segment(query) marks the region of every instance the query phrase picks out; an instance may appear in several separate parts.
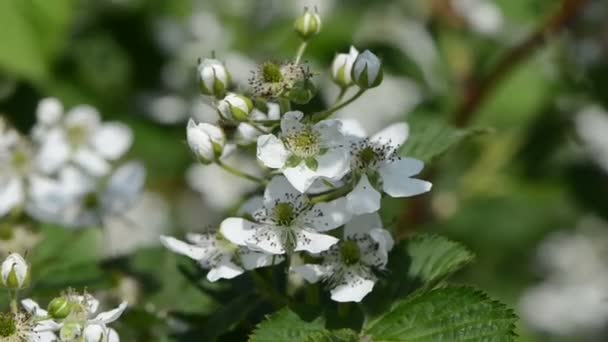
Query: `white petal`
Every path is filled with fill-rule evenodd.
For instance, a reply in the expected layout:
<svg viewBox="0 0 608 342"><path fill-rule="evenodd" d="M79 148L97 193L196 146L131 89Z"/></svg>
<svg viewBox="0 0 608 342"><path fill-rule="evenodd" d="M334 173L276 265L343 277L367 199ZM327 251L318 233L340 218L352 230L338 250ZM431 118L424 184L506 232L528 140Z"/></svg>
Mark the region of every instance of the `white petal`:
<svg viewBox="0 0 608 342"><path fill-rule="evenodd" d="M56 98L45 98L39 101L36 111L37 121L42 124L49 126L57 123L63 114L63 106L61 102Z"/></svg>
<svg viewBox="0 0 608 342"><path fill-rule="evenodd" d="M281 114L280 110L280 106L278 103L268 102L267 101L266 106L268 108L267 113L267 118L270 120L276 120L280 119Z"/></svg>
<svg viewBox="0 0 608 342"><path fill-rule="evenodd" d="M370 235L373 239L379 243L379 248L387 253L391 251L394 245L394 240L391 235L389 231L379 228L375 228L370 231Z"/></svg>
<svg viewBox="0 0 608 342"><path fill-rule="evenodd" d="M144 186L145 180L145 169L141 163L135 162L130 162L121 166L113 173L108 182L105 190L102 194L102 207L104 212L113 213L123 213L130 209L140 196Z"/></svg>
<svg viewBox="0 0 608 342"><path fill-rule="evenodd" d="M259 210L263 208L263 197L261 196L253 196L247 200L242 204L236 214L240 216L247 215L253 216L254 213Z"/></svg>
<svg viewBox="0 0 608 342"><path fill-rule="evenodd" d="M97 128L101 122L100 115L97 109L89 105L79 105L69 110L66 116L65 121L68 126L78 126L83 127L90 132L94 132Z"/></svg>
<svg viewBox="0 0 608 342"><path fill-rule="evenodd" d="M301 197L299 191L293 187L289 181L285 177L281 176L274 176L271 180L267 186L264 193L264 205L268 208L273 208L276 202L293 203L295 197Z"/></svg>
<svg viewBox="0 0 608 342"><path fill-rule="evenodd" d="M283 134L287 134L291 132L298 131L302 130L305 125L299 121L303 118L303 113L299 111L291 111L284 114L280 124L281 126L281 131Z"/></svg>
<svg viewBox="0 0 608 342"><path fill-rule="evenodd" d="M297 166L293 167L286 168L282 171L284 175L291 185L301 193L306 192L309 188L319 176L318 173L310 169L306 166L304 161L301 161Z"/></svg>
<svg viewBox="0 0 608 342"><path fill-rule="evenodd" d="M50 336L55 336L55 335L51 333L50 335L45 332L50 332L57 331L62 328L62 323L58 323L50 319L47 320L44 320L37 322L36 326L34 327L33 331L39 333L38 336L45 336L43 337L47 338ZM55 339L51 339L50 341L57 342L56 337ZM43 332L45 334L39 334ZM45 341L44 339L40 341ZM36 342L38 342L37 339Z"/></svg>
<svg viewBox="0 0 608 342"><path fill-rule="evenodd" d="M105 332L106 328L100 325L89 325L85 328L83 333L84 337L84 342L105 342L104 339Z"/></svg>
<svg viewBox="0 0 608 342"><path fill-rule="evenodd" d="M311 283L315 283L319 281L328 272L327 268L321 265L313 264L307 264L303 265L297 266L291 268L292 271L297 273L303 277L307 281Z"/></svg>
<svg viewBox="0 0 608 342"><path fill-rule="evenodd" d="M407 140L409 133L409 127L407 123L402 122L390 125L374 135L371 139L372 142L375 142L383 145L386 144L390 146L397 147L403 144Z"/></svg>
<svg viewBox="0 0 608 342"><path fill-rule="evenodd" d="M238 141L242 142L243 143L247 143L256 141L257 139L261 134L261 132L252 125L248 123L239 123L237 127L237 131Z"/></svg>
<svg viewBox="0 0 608 342"><path fill-rule="evenodd" d="M39 317L46 317L48 314L48 312L40 307L38 303L31 299L28 298L26 299L21 300L21 304L25 310L25 311L34 316Z"/></svg>
<svg viewBox="0 0 608 342"><path fill-rule="evenodd" d="M411 175L420 172L422 162L409 158L405 158L388 164L382 165L378 170L383 182L383 188L384 192L393 197L408 197L424 193L430 191L432 184L429 182L408 177Z"/></svg>
<svg viewBox="0 0 608 342"><path fill-rule="evenodd" d="M230 217L232 218L226 218L220 225L220 231L224 237L233 243L238 245L245 246L247 245L247 241L251 239L259 225L255 223L246 220L242 218Z"/></svg>
<svg viewBox="0 0 608 342"><path fill-rule="evenodd" d="M22 204L25 198L23 186L21 181L17 178L13 178L4 183L0 185L0 217L1 217L7 214L14 208Z"/></svg>
<svg viewBox="0 0 608 342"><path fill-rule="evenodd" d="M359 121L354 119L339 119L342 123L340 130L343 135L348 138L363 138L367 137L367 133Z"/></svg>
<svg viewBox="0 0 608 342"><path fill-rule="evenodd" d="M247 242L247 246L251 249L271 254L284 254L286 251L284 236L284 228L270 225L264 226L260 225L257 229L256 236L251 238Z"/></svg>
<svg viewBox="0 0 608 342"><path fill-rule="evenodd" d="M73 157L74 161L90 174L94 176L104 176L110 171L111 167L109 163L97 152L87 147L79 148Z"/></svg>
<svg viewBox="0 0 608 342"><path fill-rule="evenodd" d="M212 282L214 282L220 279L231 279L243 273L244 271L242 268L231 262L225 262L210 270L207 275L207 279Z"/></svg>
<svg viewBox="0 0 608 342"><path fill-rule="evenodd" d="M168 249L176 253L187 256L195 260L199 260L204 259L207 255L208 251L204 248L192 245L179 240L172 237L166 236L161 236L160 239L161 243Z"/></svg>
<svg viewBox="0 0 608 342"><path fill-rule="evenodd" d="M280 139L275 136L271 134L263 135L258 137L257 144L257 158L266 166L270 168L278 168L282 167L285 163L288 157L288 152L285 147L283 143Z"/></svg>
<svg viewBox="0 0 608 342"><path fill-rule="evenodd" d="M302 230L297 233L297 239L295 251L306 251L312 253L320 253L327 250L339 241L339 239L329 235L312 232L310 231Z"/></svg>
<svg viewBox="0 0 608 342"><path fill-rule="evenodd" d="M353 273L347 273L345 278L346 284L340 285L334 288L330 291L332 300L339 302L360 302L366 295L372 291L375 283L373 280L367 279Z"/></svg>
<svg viewBox="0 0 608 342"><path fill-rule="evenodd" d="M95 318L89 321L89 323L106 324L113 322L119 318L126 309L128 304L126 301L123 301L117 308L104 312L99 313Z"/></svg>
<svg viewBox="0 0 608 342"><path fill-rule="evenodd" d="M110 328L109 327L108 338L107 342L120 342L120 339L118 334L114 329Z"/></svg>
<svg viewBox="0 0 608 342"><path fill-rule="evenodd" d="M257 268L269 266L278 264L284 260L283 256L272 254L270 254L248 250L242 248L239 253L241 262L243 266L246 270L251 270Z"/></svg>
<svg viewBox="0 0 608 342"><path fill-rule="evenodd" d="M70 154L71 148L62 130L58 129L50 130L42 142L41 147L36 157L36 165L42 172L47 174L54 173L68 161Z"/></svg>
<svg viewBox="0 0 608 342"><path fill-rule="evenodd" d="M344 231L345 238L346 237L356 234L366 233L370 232L373 228L381 228L383 227L380 216L375 212L373 213L367 214L353 217L353 218L350 222L346 224Z"/></svg>
<svg viewBox="0 0 608 342"><path fill-rule="evenodd" d="M349 172L350 168L350 164L349 155L345 150L340 148L331 149L324 154L317 157L318 166L316 173L321 176L325 177L331 180L338 180L345 176Z"/></svg>
<svg viewBox="0 0 608 342"><path fill-rule="evenodd" d="M129 127L121 123L116 123L106 123L100 127L100 129L96 131L92 138L92 143L96 150L105 158L111 160L116 160L120 158L125 154L132 144L133 140L133 133Z"/></svg>
<svg viewBox="0 0 608 342"><path fill-rule="evenodd" d="M187 141L190 148L196 156L206 159L208 161L215 159L215 151L214 153L211 137L198 125L190 118L187 125Z"/></svg>
<svg viewBox="0 0 608 342"><path fill-rule="evenodd" d="M329 202L316 203L313 208L305 213L304 215L298 218L299 222L316 230L321 232L331 230L343 225L351 220L352 214L347 208L347 202L345 198L339 198Z"/></svg>
<svg viewBox="0 0 608 342"><path fill-rule="evenodd" d="M380 209L381 194L371 185L366 175L363 175L353 190L346 196L347 204L347 209L354 214L363 214L375 212Z"/></svg>

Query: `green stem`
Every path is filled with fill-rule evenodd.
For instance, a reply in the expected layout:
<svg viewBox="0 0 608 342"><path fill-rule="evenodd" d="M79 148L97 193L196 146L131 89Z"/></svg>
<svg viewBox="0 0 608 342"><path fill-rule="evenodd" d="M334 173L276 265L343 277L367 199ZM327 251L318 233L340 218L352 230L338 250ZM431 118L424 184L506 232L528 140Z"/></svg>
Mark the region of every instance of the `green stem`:
<svg viewBox="0 0 608 342"><path fill-rule="evenodd" d="M225 164L221 161L217 159L216 164L222 168L226 171L232 174L240 177L263 185L267 184L267 180L251 175L245 173L240 171L233 167Z"/></svg>
<svg viewBox="0 0 608 342"><path fill-rule="evenodd" d="M327 202L344 196L352 191L353 187L352 184L348 184L339 188L330 190L319 194L310 196L311 198L311 203Z"/></svg>
<svg viewBox="0 0 608 342"><path fill-rule="evenodd" d="M349 314L351 307L351 303L346 302L344 303L338 303L337 312L338 310L338 316L341 318L347 318Z"/></svg>
<svg viewBox="0 0 608 342"><path fill-rule="evenodd" d="M350 87L340 87L340 91L334 102L334 105L340 102L346 93L349 88Z"/></svg>
<svg viewBox="0 0 608 342"><path fill-rule="evenodd" d="M11 290L9 290L11 312L15 315L18 313L18 306L17 302L18 298L18 290L15 290L14 292L14 296Z"/></svg>
<svg viewBox="0 0 608 342"><path fill-rule="evenodd" d="M304 53L307 47L308 43L307 41L303 41L300 45L297 51L295 62L295 64L299 64Z"/></svg>
<svg viewBox="0 0 608 342"><path fill-rule="evenodd" d="M312 119L313 122L318 122L327 118L337 111L358 99L366 90L367 89L360 89L354 96L347 100L325 111L313 114Z"/></svg>
<svg viewBox="0 0 608 342"><path fill-rule="evenodd" d="M255 269L249 273L254 283L261 294L271 301L276 308L281 308L287 304L287 300L270 285L267 282Z"/></svg>

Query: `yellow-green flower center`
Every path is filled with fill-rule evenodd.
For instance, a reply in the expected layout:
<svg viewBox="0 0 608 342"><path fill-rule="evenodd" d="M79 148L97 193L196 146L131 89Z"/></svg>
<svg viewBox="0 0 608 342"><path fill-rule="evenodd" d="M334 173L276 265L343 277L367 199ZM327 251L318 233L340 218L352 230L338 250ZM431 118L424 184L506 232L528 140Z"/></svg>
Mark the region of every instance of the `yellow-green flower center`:
<svg viewBox="0 0 608 342"><path fill-rule="evenodd" d="M284 139L288 148L292 153L298 157L302 158L306 158L316 156L320 152L321 148L319 142L319 135L310 128L307 128L297 132L287 135Z"/></svg>
<svg viewBox="0 0 608 342"><path fill-rule="evenodd" d="M81 125L73 125L68 127L67 126L66 132L68 140L72 145L77 146L81 145L85 143L87 138L87 128Z"/></svg>
<svg viewBox="0 0 608 342"><path fill-rule="evenodd" d="M262 65L262 75L264 82L271 83L277 83L282 81L283 79L280 66L272 62L267 62Z"/></svg>
<svg viewBox="0 0 608 342"><path fill-rule="evenodd" d="M288 226L292 223L295 218L295 214L293 206L289 203L278 203L274 209L274 219L277 224L284 226Z"/></svg>
<svg viewBox="0 0 608 342"><path fill-rule="evenodd" d="M354 241L350 240L346 240L341 244L340 249L340 254L342 262L347 265L351 265L355 264L359 261L361 256L360 251L358 244Z"/></svg>
<svg viewBox="0 0 608 342"><path fill-rule="evenodd" d="M365 167L373 164L378 159L378 155L377 154L374 150L373 148L368 146L361 150L358 155L358 158L361 164Z"/></svg>
<svg viewBox="0 0 608 342"><path fill-rule="evenodd" d="M17 150L13 153L12 158L12 165L15 170L24 171L26 170L29 164L30 159L25 151L19 150Z"/></svg>
<svg viewBox="0 0 608 342"><path fill-rule="evenodd" d="M17 330L16 322L13 315L8 313L0 313L0 337L8 337L15 334Z"/></svg>

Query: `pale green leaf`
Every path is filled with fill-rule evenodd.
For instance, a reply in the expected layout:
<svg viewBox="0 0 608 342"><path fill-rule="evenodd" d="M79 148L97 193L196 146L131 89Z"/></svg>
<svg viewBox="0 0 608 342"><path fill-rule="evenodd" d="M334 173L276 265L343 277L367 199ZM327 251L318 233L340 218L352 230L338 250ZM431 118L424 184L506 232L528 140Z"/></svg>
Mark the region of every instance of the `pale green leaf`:
<svg viewBox="0 0 608 342"><path fill-rule="evenodd" d="M402 341L419 342L444 341L448 342L469 341L486 341L503 342L514 341L515 336L514 329L517 318L514 313L503 304L490 298L482 292L468 287L457 287L453 288L443 288L430 291L417 293L397 303L390 311L371 323L365 330L365 335L371 336L373 342L398 342Z"/></svg>

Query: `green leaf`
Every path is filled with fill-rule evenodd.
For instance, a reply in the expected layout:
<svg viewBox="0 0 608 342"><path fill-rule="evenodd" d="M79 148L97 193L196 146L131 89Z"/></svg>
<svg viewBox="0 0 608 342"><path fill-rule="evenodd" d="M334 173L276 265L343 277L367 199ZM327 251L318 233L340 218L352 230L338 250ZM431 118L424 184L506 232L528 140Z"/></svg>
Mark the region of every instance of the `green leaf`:
<svg viewBox="0 0 608 342"><path fill-rule="evenodd" d="M457 144L472 136L485 132L487 130L475 129L458 129L448 125L440 119L434 118L427 113L419 113L411 117L408 121L410 128L410 135L402 147L400 153L403 156L414 158L428 162L441 155Z"/></svg>
<svg viewBox="0 0 608 342"><path fill-rule="evenodd" d="M462 341L514 341L515 336L514 329L517 318L515 314L503 304L490 298L482 292L468 287L457 287L453 288L443 288L424 293L417 293L397 303L392 310L369 324L365 330L365 334L371 336L373 342L393 342L406 341L410 342L445 341L453 342Z"/></svg>
<svg viewBox="0 0 608 342"><path fill-rule="evenodd" d="M284 308L269 316L265 321L261 322L250 337L249 342L274 342L278 341L301 342L315 342L319 341L324 342L354 342L358 340L358 334L354 331L349 329L331 330L325 329L323 321L319 319L309 322L302 320L298 315L286 308Z"/></svg>
<svg viewBox="0 0 608 342"><path fill-rule="evenodd" d="M407 276L411 281L420 283L428 288L432 287L469 263L474 260L474 254L461 244L447 239L441 236L429 234L419 234L406 241L405 250L411 261L408 270Z"/></svg>

